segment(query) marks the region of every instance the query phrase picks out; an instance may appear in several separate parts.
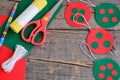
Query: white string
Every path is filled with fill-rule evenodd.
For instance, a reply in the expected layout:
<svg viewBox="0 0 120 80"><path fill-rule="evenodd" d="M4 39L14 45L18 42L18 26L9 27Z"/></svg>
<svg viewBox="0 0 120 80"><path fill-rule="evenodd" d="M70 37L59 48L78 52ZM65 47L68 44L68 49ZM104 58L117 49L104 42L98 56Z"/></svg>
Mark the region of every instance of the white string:
<svg viewBox="0 0 120 80"><path fill-rule="evenodd" d="M116 50L120 48L117 48L116 44L117 45L118 45L117 40L118 42L117 38L119 38L120 40L120 37L116 35L114 38L115 39L114 43L115 41L114 46L115 51Z"/></svg>
<svg viewBox="0 0 120 80"><path fill-rule="evenodd" d="M114 48L110 51L114 58L118 61L119 61L117 57L116 53L119 52L120 49L115 45L118 45L117 41L119 40L115 39L117 38L115 37L120 38L119 36L115 35L114 37L113 35L115 42L114 40L115 44L114 42Z"/></svg>
<svg viewBox="0 0 120 80"><path fill-rule="evenodd" d="M110 52L112 56L117 56L115 54L115 50L112 49Z"/></svg>
<svg viewBox="0 0 120 80"><path fill-rule="evenodd" d="M85 26L89 29L91 28L85 17L84 17L84 15L82 15L81 13L77 13L73 16L73 20L76 23ZM81 15L84 18L86 24L83 23L80 23L75 20L75 18L77 15ZM86 25L86 24L88 24Z"/></svg>
<svg viewBox="0 0 120 80"><path fill-rule="evenodd" d="M70 3L70 0L67 0L68 3Z"/></svg>
<svg viewBox="0 0 120 80"><path fill-rule="evenodd" d="M4 71L8 73L11 72L14 67L16 62L22 58L24 57L27 52L27 50L23 47L21 45L17 45L13 56L9 59L3 63L2 62L2 67L4 70Z"/></svg>
<svg viewBox="0 0 120 80"><path fill-rule="evenodd" d="M120 49L115 45L118 45L117 41L119 41L116 39L119 38L120 38L119 36L114 36L114 47L111 51L111 53L114 55L112 56L116 56L115 52L118 50ZM117 38L116 38L116 37L117 37Z"/></svg>
<svg viewBox="0 0 120 80"><path fill-rule="evenodd" d="M92 6L95 7L95 6L90 0L84 1L85 0L80 0L80 1Z"/></svg>
<svg viewBox="0 0 120 80"><path fill-rule="evenodd" d="M88 48L89 49L91 56L83 49L83 44L87 45L87 48L88 46L85 41L82 41L80 45L80 48L85 55L86 55L94 62L95 59L96 61L96 58L90 49Z"/></svg>

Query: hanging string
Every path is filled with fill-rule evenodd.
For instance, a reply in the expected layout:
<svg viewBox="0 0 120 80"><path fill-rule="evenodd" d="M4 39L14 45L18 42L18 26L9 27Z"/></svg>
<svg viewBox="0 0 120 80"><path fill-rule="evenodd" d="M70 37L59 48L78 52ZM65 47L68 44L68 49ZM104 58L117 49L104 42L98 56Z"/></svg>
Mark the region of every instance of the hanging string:
<svg viewBox="0 0 120 80"><path fill-rule="evenodd" d="M73 17L73 21L78 24L81 25L85 26L89 29L91 29L90 25L89 24L84 16L85 15L83 15L80 13L76 13ZM75 18L77 15L81 15L84 19L86 24L82 23L79 23L79 22L75 20Z"/></svg>
<svg viewBox="0 0 120 80"><path fill-rule="evenodd" d="M90 0L84 1L85 0L80 0L80 1L92 6L94 7L97 6L93 4Z"/></svg>
<svg viewBox="0 0 120 80"><path fill-rule="evenodd" d="M88 46L85 41L82 41L80 45L80 48L85 55L87 56L94 62L95 59L96 61L96 58L90 49L88 48L89 49L91 56L83 49L83 44L87 45L87 48Z"/></svg>
<svg viewBox="0 0 120 80"><path fill-rule="evenodd" d="M68 3L70 3L70 0L67 0Z"/></svg>
<svg viewBox="0 0 120 80"><path fill-rule="evenodd" d="M117 38L120 38L120 37L115 35L114 37L113 35L114 39L114 44L113 49L109 52L113 55L112 56L116 57L116 54L115 54L117 50L120 50L118 47L119 46L115 46L117 45L120 44L116 42L118 41Z"/></svg>
<svg viewBox="0 0 120 80"><path fill-rule="evenodd" d="M115 41L114 48L116 50L120 49L115 45L118 45L117 41L120 41L120 40L117 40L117 38L120 39L120 36L115 35L114 37Z"/></svg>
<svg viewBox="0 0 120 80"><path fill-rule="evenodd" d="M115 50L112 49L110 52L112 56L117 56L115 54Z"/></svg>
<svg viewBox="0 0 120 80"><path fill-rule="evenodd" d="M4 71L8 73L11 72L15 65L15 63L26 55L27 51L25 48L20 45L17 45L13 56L2 64L2 69L3 67Z"/></svg>

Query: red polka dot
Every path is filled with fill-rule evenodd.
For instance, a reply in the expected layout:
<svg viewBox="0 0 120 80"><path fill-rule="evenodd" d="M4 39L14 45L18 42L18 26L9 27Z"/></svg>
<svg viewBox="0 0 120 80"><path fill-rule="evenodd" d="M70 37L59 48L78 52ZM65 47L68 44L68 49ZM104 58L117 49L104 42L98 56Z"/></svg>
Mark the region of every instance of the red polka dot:
<svg viewBox="0 0 120 80"><path fill-rule="evenodd" d="M105 10L104 9L100 9L100 14L105 14Z"/></svg>
<svg viewBox="0 0 120 80"><path fill-rule="evenodd" d="M108 22L108 18L106 17L104 17L103 20L103 22Z"/></svg>
<svg viewBox="0 0 120 80"><path fill-rule="evenodd" d="M100 73L99 76L100 79L103 79L104 78L104 74L102 73Z"/></svg>
<svg viewBox="0 0 120 80"><path fill-rule="evenodd" d="M103 71L106 69L105 66L101 65L103 66L100 66L100 70Z"/></svg>
<svg viewBox="0 0 120 80"><path fill-rule="evenodd" d="M113 17L112 20L112 22L117 22L118 21L117 17Z"/></svg>
<svg viewBox="0 0 120 80"><path fill-rule="evenodd" d="M117 76L118 72L115 70L113 70L112 73L113 76Z"/></svg>
<svg viewBox="0 0 120 80"><path fill-rule="evenodd" d="M113 67L113 65L112 64L108 64L107 67L108 69L112 69Z"/></svg>
<svg viewBox="0 0 120 80"><path fill-rule="evenodd" d="M109 77L108 75L107 80L113 80L113 79L110 75Z"/></svg>
<svg viewBox="0 0 120 80"><path fill-rule="evenodd" d="M110 9L108 10L109 14L113 14L114 12L114 10L112 9Z"/></svg>

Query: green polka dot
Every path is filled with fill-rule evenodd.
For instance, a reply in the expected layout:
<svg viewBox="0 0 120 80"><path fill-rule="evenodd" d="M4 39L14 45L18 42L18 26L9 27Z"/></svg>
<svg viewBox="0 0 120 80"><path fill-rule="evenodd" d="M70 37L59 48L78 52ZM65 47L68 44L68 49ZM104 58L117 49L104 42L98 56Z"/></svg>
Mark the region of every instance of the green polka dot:
<svg viewBox="0 0 120 80"><path fill-rule="evenodd" d="M78 19L78 20L80 23L84 22L84 19L81 15Z"/></svg>
<svg viewBox="0 0 120 80"><path fill-rule="evenodd" d="M76 20L76 16L72 15L70 18L72 21L75 20Z"/></svg>
<svg viewBox="0 0 120 80"><path fill-rule="evenodd" d="M75 14L79 11L78 10L77 8L73 8L72 11L73 14Z"/></svg>
<svg viewBox="0 0 120 80"><path fill-rule="evenodd" d="M97 46L99 46L97 42L92 42L91 46L93 47L91 48L95 48L95 49L99 47Z"/></svg>
<svg viewBox="0 0 120 80"><path fill-rule="evenodd" d="M100 39L104 36L103 35L101 32L98 32L96 35L97 38Z"/></svg>
<svg viewBox="0 0 120 80"><path fill-rule="evenodd" d="M110 41L104 41L104 47L108 48L108 47L112 46L111 45Z"/></svg>
<svg viewBox="0 0 120 80"><path fill-rule="evenodd" d="M81 9L80 12L80 13L84 15L85 14L85 10Z"/></svg>

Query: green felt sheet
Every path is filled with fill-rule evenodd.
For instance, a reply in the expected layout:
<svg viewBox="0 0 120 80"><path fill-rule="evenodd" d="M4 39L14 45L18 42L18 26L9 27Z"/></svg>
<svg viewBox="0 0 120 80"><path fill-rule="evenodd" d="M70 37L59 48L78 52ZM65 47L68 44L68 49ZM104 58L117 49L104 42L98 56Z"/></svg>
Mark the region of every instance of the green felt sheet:
<svg viewBox="0 0 120 80"><path fill-rule="evenodd" d="M28 50L29 53L30 51L33 47L33 45L28 43L24 42L21 37L21 32L17 34L9 28L8 34L7 34L5 39L4 44L5 45L12 50L14 50L16 45L18 44L23 46L24 47ZM32 0L21 0L21 2L19 4L16 12L13 20L15 20L28 6L34 1ZM48 3L46 7L36 16L32 19L32 21L37 20L38 20L46 14L44 13L46 13L55 5L57 1L55 0L47 0ZM56 12L51 20L48 24L48 27L49 25L53 19L55 17L62 7L62 5L61 5ZM0 29L0 34L1 36L4 29L5 25L5 22L3 26L2 24L2 27ZM27 30L25 33L25 35L28 35L31 31L32 27L31 27L28 29ZM36 39L39 38L38 36ZM39 37L41 35L40 33Z"/></svg>

